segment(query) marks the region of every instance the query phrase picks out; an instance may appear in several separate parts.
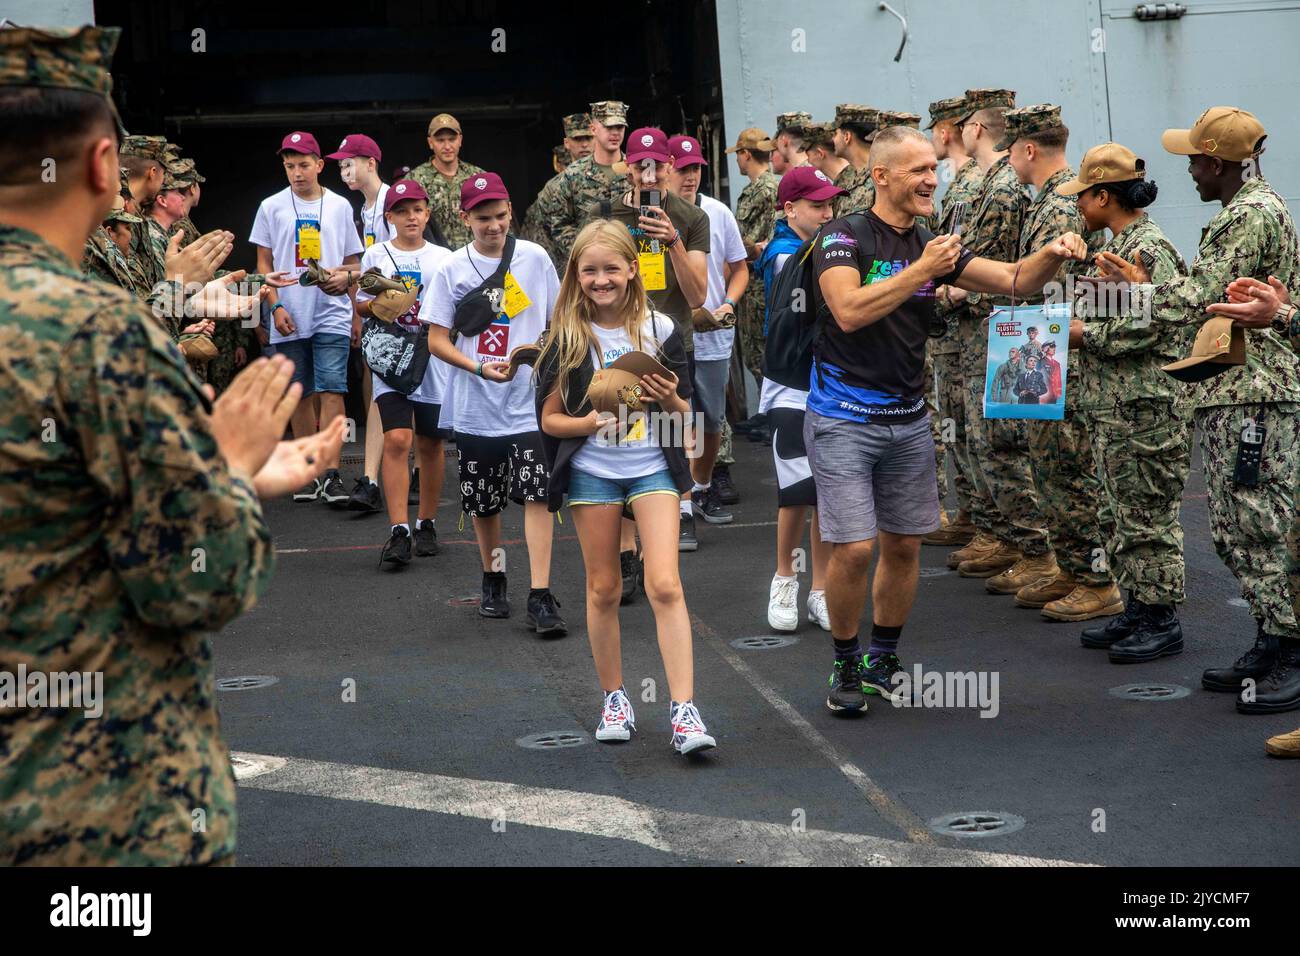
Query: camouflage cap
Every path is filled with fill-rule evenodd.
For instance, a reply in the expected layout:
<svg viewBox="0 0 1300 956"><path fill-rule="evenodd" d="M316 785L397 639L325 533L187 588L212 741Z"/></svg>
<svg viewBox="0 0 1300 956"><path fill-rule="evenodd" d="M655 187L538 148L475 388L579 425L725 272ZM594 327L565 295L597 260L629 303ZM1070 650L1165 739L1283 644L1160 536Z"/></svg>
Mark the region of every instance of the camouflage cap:
<svg viewBox="0 0 1300 956"><path fill-rule="evenodd" d="M797 134L802 133L813 122L811 114L807 112L798 111L778 114L776 118L776 137L785 132Z"/></svg>
<svg viewBox="0 0 1300 956"><path fill-rule="evenodd" d="M134 225L143 222L142 218L126 211L124 198L118 195L114 206L104 218L103 222L115 222Z"/></svg>
<svg viewBox="0 0 1300 956"><path fill-rule="evenodd" d="M180 160L181 156L180 148L177 144L167 141L164 146L163 155L163 160L164 164L169 166L174 164Z"/></svg>
<svg viewBox="0 0 1300 956"><path fill-rule="evenodd" d="M165 152L167 142L163 136L130 135L124 139L120 147L120 154L140 157L155 161L164 166L166 165Z"/></svg>
<svg viewBox="0 0 1300 956"><path fill-rule="evenodd" d="M930 117L930 121L926 128L932 128L940 122L947 120L956 120L968 113L967 104L967 97L963 95L939 100L929 104L928 110Z"/></svg>
<svg viewBox="0 0 1300 956"><path fill-rule="evenodd" d="M129 198L133 198L133 194L130 192L129 181L129 172L125 167L119 166L119 176L120 188L119 193L124 199Z"/></svg>
<svg viewBox="0 0 1300 956"><path fill-rule="evenodd" d="M564 136L571 138L588 137L593 135L590 128L591 118L589 113L576 113L568 115L563 118Z"/></svg>
<svg viewBox="0 0 1300 956"><path fill-rule="evenodd" d="M557 174L563 172L571 162L571 157L567 148L563 144L553 147L553 169Z"/></svg>
<svg viewBox="0 0 1300 956"><path fill-rule="evenodd" d="M627 126L628 105L620 101L598 101L590 104L590 115L592 120L600 123L605 126Z"/></svg>
<svg viewBox="0 0 1300 956"><path fill-rule="evenodd" d="M966 104L964 113L958 118L958 122L965 122L979 110L994 108L1011 109L1015 107L1015 91L1006 89L982 88L965 90L965 96Z"/></svg>
<svg viewBox="0 0 1300 956"><path fill-rule="evenodd" d="M835 109L834 127L838 129L845 124L851 124L866 127L870 130L880 125L881 111L868 106L857 104L838 104Z"/></svg>
<svg viewBox="0 0 1300 956"><path fill-rule="evenodd" d="M206 178L198 173L194 160L189 158L183 158L172 164L168 164L167 171L175 180L185 186L205 182Z"/></svg>
<svg viewBox="0 0 1300 956"><path fill-rule="evenodd" d="M1062 126L1061 107L1049 104L1037 104L1021 108L1009 110L1005 115L1006 125L1004 135L994 148L998 151L1008 149L1018 139L1031 134Z"/></svg>
<svg viewBox="0 0 1300 956"><path fill-rule="evenodd" d="M87 26L69 29L16 27L6 24L0 28L0 86L35 87L72 90L97 94L106 100L117 127L119 139L125 139L127 134L112 98L111 60L121 33L120 28Z"/></svg>
<svg viewBox="0 0 1300 956"><path fill-rule="evenodd" d="M804 128L803 135L805 148L810 148L815 146L827 149L832 149L835 129L832 122L813 123Z"/></svg>
<svg viewBox="0 0 1300 956"><path fill-rule="evenodd" d="M881 129L893 126L903 126L915 129L920 129L921 116L915 113L885 110L880 113L881 118L879 125Z"/></svg>

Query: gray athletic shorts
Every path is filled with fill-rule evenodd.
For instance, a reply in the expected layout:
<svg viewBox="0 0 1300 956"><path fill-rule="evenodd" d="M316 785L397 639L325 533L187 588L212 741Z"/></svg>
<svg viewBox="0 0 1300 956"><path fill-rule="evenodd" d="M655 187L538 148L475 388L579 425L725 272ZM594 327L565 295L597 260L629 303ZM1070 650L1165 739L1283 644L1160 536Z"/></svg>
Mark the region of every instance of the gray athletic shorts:
<svg viewBox="0 0 1300 956"><path fill-rule="evenodd" d="M703 415L704 423L703 430L711 435L721 433L726 407L726 392L731 364L729 359L709 360L695 359L693 371L693 399L695 410Z"/></svg>
<svg viewBox="0 0 1300 956"><path fill-rule="evenodd" d="M843 543L874 539L878 529L901 535L924 535L940 527L933 439L928 416L900 425L862 423L823 416L809 410L805 413L804 440L816 486L821 537L826 542Z"/></svg>

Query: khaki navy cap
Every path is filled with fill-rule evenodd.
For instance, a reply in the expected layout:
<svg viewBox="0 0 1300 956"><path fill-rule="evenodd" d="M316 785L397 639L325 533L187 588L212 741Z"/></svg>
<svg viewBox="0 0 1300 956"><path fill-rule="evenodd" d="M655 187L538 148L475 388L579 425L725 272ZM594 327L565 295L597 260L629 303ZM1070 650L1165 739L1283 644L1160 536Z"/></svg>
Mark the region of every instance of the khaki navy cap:
<svg viewBox="0 0 1300 956"><path fill-rule="evenodd" d="M930 103L928 109L930 121L926 128L932 128L940 122L947 120L957 120L968 113L966 96L961 96L943 99Z"/></svg>
<svg viewBox="0 0 1300 956"><path fill-rule="evenodd" d="M125 138L120 147L120 154L134 156L155 161L166 167L166 151L167 141L161 136L132 135Z"/></svg>
<svg viewBox="0 0 1300 956"><path fill-rule="evenodd" d="M1062 126L1060 106L1048 104L1038 104L1016 109L1011 109L1005 115L1006 126L1004 134L1000 141L994 146L994 150L1006 150L1017 140L1025 136Z"/></svg>
<svg viewBox="0 0 1300 956"><path fill-rule="evenodd" d="M1068 196L1077 195L1094 186L1109 183L1116 183L1145 178L1145 162L1125 146L1115 143L1105 143L1092 148L1085 153L1075 178L1057 187L1056 193Z"/></svg>
<svg viewBox="0 0 1300 956"><path fill-rule="evenodd" d="M776 118L776 135L778 136L785 132L799 134L814 122L810 113L802 111L796 111L778 114Z"/></svg>
<svg viewBox="0 0 1300 956"><path fill-rule="evenodd" d="M959 117L959 122L964 122L980 110L993 108L1010 109L1015 108L1015 91L1006 89L985 88L967 89L965 95L966 104L964 114Z"/></svg>
<svg viewBox="0 0 1300 956"><path fill-rule="evenodd" d="M1257 155L1267 134L1262 124L1252 113L1232 107L1213 107L1203 112L1190 129L1167 129L1162 136L1162 145L1166 151L1180 155L1208 155L1234 162L1243 162Z"/></svg>
<svg viewBox="0 0 1300 956"><path fill-rule="evenodd" d="M119 28L86 26L70 29L17 27L6 24L0 27L0 87L39 87L87 92L101 96L106 100L117 127L119 139L125 139L127 135L112 97L111 61L121 33Z"/></svg>
<svg viewBox="0 0 1300 956"><path fill-rule="evenodd" d="M1235 326L1231 318L1215 317L1207 320L1198 331L1191 355L1177 362L1162 366L1162 370L1181 381L1194 382L1204 380L1229 370L1233 366L1245 365L1245 341L1243 329Z"/></svg>
<svg viewBox="0 0 1300 956"><path fill-rule="evenodd" d="M741 149L771 152L776 147L764 131L756 127L751 127L740 131L735 144L724 151L726 153L733 153Z"/></svg>
<svg viewBox="0 0 1300 956"><path fill-rule="evenodd" d="M624 102L611 100L594 102L590 104L590 113L592 120L598 122L607 127L627 125L627 118L628 106Z"/></svg>
<svg viewBox="0 0 1300 956"><path fill-rule="evenodd" d="M564 135L569 138L591 137L593 135L590 128L591 118L588 113L576 113L565 116L563 120Z"/></svg>
<svg viewBox="0 0 1300 956"><path fill-rule="evenodd" d="M450 129L459 135L462 131L461 126L456 118L448 113L439 113L430 120L428 127L428 135L433 135L443 129Z"/></svg>
<svg viewBox="0 0 1300 956"><path fill-rule="evenodd" d="M641 377L651 374L658 374L671 381L676 379L668 369L646 352L634 351L620 356L614 363L595 372L587 391L587 396L595 410L599 412L617 413L620 405L626 406L629 411L639 411L643 409Z"/></svg>

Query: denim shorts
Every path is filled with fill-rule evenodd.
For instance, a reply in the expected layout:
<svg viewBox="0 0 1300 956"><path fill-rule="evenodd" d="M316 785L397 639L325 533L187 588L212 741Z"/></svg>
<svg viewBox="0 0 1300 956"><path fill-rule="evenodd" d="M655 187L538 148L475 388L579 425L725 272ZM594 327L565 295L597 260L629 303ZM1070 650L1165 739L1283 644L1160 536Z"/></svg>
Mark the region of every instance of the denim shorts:
<svg viewBox="0 0 1300 956"><path fill-rule="evenodd" d="M665 468L649 475L632 478L611 479L593 475L575 468L571 471L568 490L568 505L572 507L578 505L603 505L610 504L629 505L635 500L646 495L663 494L680 499L680 494L669 471Z"/></svg>
<svg viewBox="0 0 1300 956"><path fill-rule="evenodd" d="M341 334L315 333L310 338L279 342L276 346L277 352L292 360L294 364L293 381L302 383L304 395L319 392L347 394L347 366L350 348L350 336Z"/></svg>

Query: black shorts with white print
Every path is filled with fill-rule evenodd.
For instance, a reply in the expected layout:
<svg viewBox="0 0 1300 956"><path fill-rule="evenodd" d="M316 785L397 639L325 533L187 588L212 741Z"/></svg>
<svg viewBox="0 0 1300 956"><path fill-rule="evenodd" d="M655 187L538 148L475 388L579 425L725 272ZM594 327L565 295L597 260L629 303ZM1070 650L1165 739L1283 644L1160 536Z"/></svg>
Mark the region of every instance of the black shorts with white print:
<svg viewBox="0 0 1300 956"><path fill-rule="evenodd" d="M500 513L510 500L520 504L547 500L548 475L539 432L534 431L510 436L481 436L458 432L454 436L457 450L462 510L472 516L487 517Z"/></svg>

